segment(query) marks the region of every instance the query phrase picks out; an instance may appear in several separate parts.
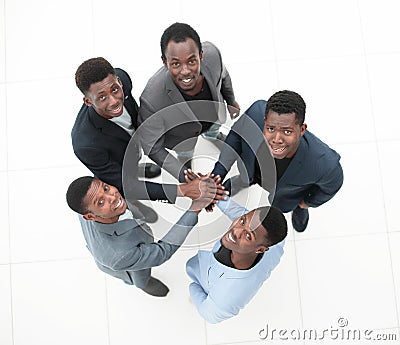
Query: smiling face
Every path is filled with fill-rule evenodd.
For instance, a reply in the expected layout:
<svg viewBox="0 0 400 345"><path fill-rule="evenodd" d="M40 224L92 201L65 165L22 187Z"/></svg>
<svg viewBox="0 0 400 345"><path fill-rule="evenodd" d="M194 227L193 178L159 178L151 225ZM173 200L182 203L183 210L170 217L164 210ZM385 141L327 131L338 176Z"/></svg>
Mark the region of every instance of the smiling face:
<svg viewBox="0 0 400 345"><path fill-rule="evenodd" d="M202 52L200 52L198 47L193 39L188 38L183 42L178 43L172 40L169 41L165 51L165 58L163 58L163 63L168 69L174 82L181 90L189 95L194 95L201 91L202 83L202 77L200 74L200 63L202 59Z"/></svg>
<svg viewBox="0 0 400 345"><path fill-rule="evenodd" d="M233 255L253 255L257 253L261 253L267 250L266 241L267 231L261 223L259 218L260 210L254 210L236 219L232 224L230 228L221 239L222 245L226 248L232 251Z"/></svg>
<svg viewBox="0 0 400 345"><path fill-rule="evenodd" d="M97 179L94 179L91 184L83 200L83 204L86 205L86 209L90 212L82 216L88 220L94 220L101 223L114 223L118 221L119 216L125 212L127 208L126 202L115 187L109 185Z"/></svg>
<svg viewBox="0 0 400 345"><path fill-rule="evenodd" d="M99 115L107 119L109 119L120 116L123 111L124 98L124 94L122 88L122 84L119 78L113 74L109 74L106 78L99 82L93 83L90 87L86 93L84 99L84 103L89 106L92 106Z"/></svg>
<svg viewBox="0 0 400 345"><path fill-rule="evenodd" d="M295 154L300 143L300 139L304 135L307 125L305 124L300 125L295 117L295 113L279 114L271 110L270 109L264 122L264 128L263 132L266 140L269 145L270 150L274 158L279 159L288 158L292 158Z"/></svg>

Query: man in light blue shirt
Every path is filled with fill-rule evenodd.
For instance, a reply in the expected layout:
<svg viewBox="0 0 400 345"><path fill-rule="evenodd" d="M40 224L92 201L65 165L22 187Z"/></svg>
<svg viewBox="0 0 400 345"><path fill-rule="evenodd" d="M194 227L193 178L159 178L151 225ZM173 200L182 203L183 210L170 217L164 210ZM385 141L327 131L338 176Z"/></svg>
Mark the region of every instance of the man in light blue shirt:
<svg viewBox="0 0 400 345"><path fill-rule="evenodd" d="M277 266L283 253L284 240L287 234L287 222L282 212L274 207L262 207L249 211L236 203L231 199L224 201L219 201L218 206L233 222L229 229L215 245L211 251L201 250L187 262L186 269L188 274L193 281L189 287L191 298L201 316L210 323L217 323L237 315L242 308L253 298L264 282L270 275L271 271Z"/></svg>

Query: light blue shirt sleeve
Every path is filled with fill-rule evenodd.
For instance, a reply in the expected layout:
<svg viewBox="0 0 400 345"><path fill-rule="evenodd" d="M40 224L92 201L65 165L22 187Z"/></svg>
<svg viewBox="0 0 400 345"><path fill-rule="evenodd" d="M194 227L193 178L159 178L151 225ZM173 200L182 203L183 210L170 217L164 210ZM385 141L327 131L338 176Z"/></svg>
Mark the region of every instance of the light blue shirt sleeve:
<svg viewBox="0 0 400 345"><path fill-rule="evenodd" d="M200 284L194 282L189 285L190 296L192 300L203 319L212 324L218 323L225 320L230 318L236 315L238 313L233 313L220 309L212 299L209 295L207 295Z"/></svg>
<svg viewBox="0 0 400 345"><path fill-rule="evenodd" d="M234 220L239 217L249 212L246 208L240 205L234 201L229 197L228 196L227 200L219 200L217 204L218 208L226 215L232 220Z"/></svg>
<svg viewBox="0 0 400 345"><path fill-rule="evenodd" d="M216 304L211 295L206 293L197 278L195 281L190 284L189 288L190 296L200 315L209 323L215 324L230 318L238 314L240 308L233 308L230 310L223 310ZM245 207L243 207L228 197L228 200L220 200L217 204L221 211L232 220L234 220L243 215L249 212ZM189 266L189 270L194 270L196 274L192 272L195 276L200 274L199 273L200 268L198 255L195 262L191 262ZM193 279L190 273L189 275Z"/></svg>

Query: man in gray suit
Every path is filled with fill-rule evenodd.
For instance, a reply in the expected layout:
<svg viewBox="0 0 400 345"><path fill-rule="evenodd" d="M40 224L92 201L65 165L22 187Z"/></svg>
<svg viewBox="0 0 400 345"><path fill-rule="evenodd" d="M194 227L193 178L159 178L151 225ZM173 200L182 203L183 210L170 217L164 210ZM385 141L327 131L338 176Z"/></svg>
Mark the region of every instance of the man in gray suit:
<svg viewBox="0 0 400 345"><path fill-rule="evenodd" d="M135 219L127 207L127 203L116 188L96 178L85 176L77 179L70 184L66 196L67 202L70 208L79 214L82 230L89 250L93 256L97 265L102 271L122 280L128 284L136 286L151 295L159 297L166 296L169 290L167 286L157 279L151 276L151 267L160 265L166 261L176 252L198 220L198 213L208 204L214 200L218 188L209 177L201 177L200 187L203 191L200 198L193 201L190 207L164 237L155 243L151 229L143 220Z"/></svg>
<svg viewBox="0 0 400 345"><path fill-rule="evenodd" d="M199 36L195 30L187 24L181 23L174 23L165 30L161 38L161 47L162 59L164 66L151 77L141 95L138 120L140 125L138 133L144 152L155 162L181 181L184 181L182 165L186 163L186 167L191 168L191 160L197 139L200 134L217 144L226 137L219 131L220 123L224 122L225 108L225 101L232 119L239 115L240 108L235 99L230 76L223 63L220 52L216 46L209 42L201 43ZM174 150L177 154L178 160L169 154L166 149Z"/></svg>

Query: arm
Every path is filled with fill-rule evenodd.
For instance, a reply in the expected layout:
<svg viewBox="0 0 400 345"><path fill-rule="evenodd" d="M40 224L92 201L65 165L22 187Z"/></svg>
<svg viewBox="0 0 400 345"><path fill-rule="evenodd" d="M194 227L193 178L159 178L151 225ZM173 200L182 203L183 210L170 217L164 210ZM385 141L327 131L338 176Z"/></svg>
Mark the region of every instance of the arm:
<svg viewBox="0 0 400 345"><path fill-rule="evenodd" d="M238 126L238 123L235 123L229 133L226 139L222 149L217 162L214 167L212 172L215 176L219 175L223 182L228 172L232 166L240 156L242 152L242 139L236 130Z"/></svg>
<svg viewBox="0 0 400 345"><path fill-rule="evenodd" d="M154 201L159 200L164 200L170 203L175 203L178 192L178 185L174 184L162 184L146 181L139 180L131 176L129 177L124 177L123 186L124 192L124 196L128 201L137 200L150 200Z"/></svg>
<svg viewBox="0 0 400 345"><path fill-rule="evenodd" d="M98 148L90 147L80 147L79 150L75 150L75 154L84 165L98 178L111 185L116 187L119 191L123 191L122 184L122 168L120 164L115 161L111 160L109 155L107 151Z"/></svg>
<svg viewBox="0 0 400 345"><path fill-rule="evenodd" d="M206 294L201 285L193 281L189 286L190 296L199 313L204 319L210 323L214 324L225 320L234 316L238 314L239 310L237 307L237 312L230 312L224 311L219 308L208 294Z"/></svg>
<svg viewBox="0 0 400 345"><path fill-rule="evenodd" d="M149 156L155 163L167 171L176 178L179 179L181 168L179 161L168 152L165 147L165 135L166 130L162 116L153 109L147 100L141 96L140 101L139 115L138 117L140 126L137 132L141 145L145 154Z"/></svg>
<svg viewBox="0 0 400 345"><path fill-rule="evenodd" d="M220 200L217 204L218 208L227 216L230 218L228 219L234 220L239 217L249 212L246 208L240 205L234 201L229 197L228 196L227 200Z"/></svg>
<svg viewBox="0 0 400 345"><path fill-rule="evenodd" d="M202 184L210 186L203 191L200 198L193 200L189 210L184 213L178 221L160 241L149 243L140 243L135 247L127 252L124 252L122 256L115 253L111 258L110 268L117 271L127 271L131 270L135 271L160 265L166 261L172 256L185 240L191 230L198 221L198 215L204 207L210 203L215 197L215 183L206 176L200 178ZM130 230L146 231L151 234L151 230L147 224L141 224L142 229L137 229L138 226L131 228Z"/></svg>
<svg viewBox="0 0 400 345"><path fill-rule="evenodd" d="M228 71L221 61L222 65L222 76L221 95L222 93L224 99L228 105L234 105L236 104L232 83L231 78Z"/></svg>
<svg viewBox="0 0 400 345"><path fill-rule="evenodd" d="M189 210L184 213L178 221L160 241L151 243L141 243L138 246L121 257L116 256L115 261L110 264L110 268L116 271L136 271L160 265L169 259L183 243L190 231L198 221L197 213Z"/></svg>
<svg viewBox="0 0 400 345"><path fill-rule="evenodd" d="M221 88L221 93L224 99L228 105L233 105L236 103L232 84L231 78L228 71L223 63L221 54L219 50L216 46L212 45L215 49L219 57L219 60L221 68L221 81L222 79Z"/></svg>

